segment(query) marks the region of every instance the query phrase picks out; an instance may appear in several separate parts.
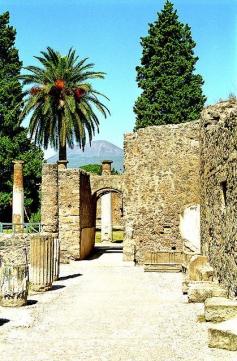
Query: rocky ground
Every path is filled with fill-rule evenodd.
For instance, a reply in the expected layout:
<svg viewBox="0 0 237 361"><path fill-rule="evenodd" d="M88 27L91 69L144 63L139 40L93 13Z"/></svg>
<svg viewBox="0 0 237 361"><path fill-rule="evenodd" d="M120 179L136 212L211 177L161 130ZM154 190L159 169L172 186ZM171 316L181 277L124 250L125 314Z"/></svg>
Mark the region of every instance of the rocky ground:
<svg viewBox="0 0 237 361"><path fill-rule="evenodd" d="M130 265L122 262L122 253L118 249L98 253L90 260L78 262L72 262L68 265L62 265L61 274L61 279L55 283L53 290L43 294L31 295L29 299L29 305L18 309L0 308L0 361L7 361L90 361L204 361L237 361L237 353L221 350L207 348L207 323L197 322L198 315L203 312L203 304L188 304L186 297L181 294L182 275L175 273L144 273L143 268Z"/></svg>

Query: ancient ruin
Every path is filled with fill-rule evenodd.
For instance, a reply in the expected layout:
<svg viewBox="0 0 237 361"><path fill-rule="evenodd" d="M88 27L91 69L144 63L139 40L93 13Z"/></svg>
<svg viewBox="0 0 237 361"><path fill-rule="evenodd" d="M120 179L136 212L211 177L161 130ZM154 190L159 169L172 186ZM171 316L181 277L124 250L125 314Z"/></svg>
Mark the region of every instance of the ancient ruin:
<svg viewBox="0 0 237 361"><path fill-rule="evenodd" d="M16 161L14 165L13 222L18 227L15 235L1 235L0 250L4 267L1 268L1 301L3 305L8 302L4 286L7 272L9 280L15 271L7 266L10 262L23 263L22 270L30 261L30 285L33 290L41 291L51 288L53 281L59 278L59 243L61 262L86 259L94 250L96 227L101 226L102 241L112 241L113 213L117 224L124 226L123 260L144 266L145 271L172 272L186 272L186 277L182 287L189 303L205 303L205 321L219 322L224 321L223 325L212 326L209 331L209 346L231 350L237 350L236 333L232 320L236 315L236 300L232 300L237 295L236 202L237 198L235 181L236 177L237 143L237 102L232 100L207 107L203 110L200 121L175 125L153 126L125 135L124 145L125 157L123 175L111 175L111 160L104 160L102 175L92 175L80 169L68 169L65 162L61 161L56 164L44 164L41 190L42 196L41 220L43 233L33 236L22 233L23 215L23 162ZM19 305L25 304L27 297L27 276L23 271L19 272L19 282L25 287L18 301Z"/></svg>

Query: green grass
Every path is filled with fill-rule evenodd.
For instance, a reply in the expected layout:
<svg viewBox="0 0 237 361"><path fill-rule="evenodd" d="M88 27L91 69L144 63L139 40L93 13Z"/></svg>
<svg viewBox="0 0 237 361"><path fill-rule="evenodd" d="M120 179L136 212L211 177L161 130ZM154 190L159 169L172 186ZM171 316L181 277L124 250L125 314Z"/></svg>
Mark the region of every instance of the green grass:
<svg viewBox="0 0 237 361"><path fill-rule="evenodd" d="M118 243L123 241L124 232L120 230L115 230L117 231L113 231L113 240L112 242L116 243L116 242ZM101 232L99 231L96 232L95 241L97 243L101 243Z"/></svg>

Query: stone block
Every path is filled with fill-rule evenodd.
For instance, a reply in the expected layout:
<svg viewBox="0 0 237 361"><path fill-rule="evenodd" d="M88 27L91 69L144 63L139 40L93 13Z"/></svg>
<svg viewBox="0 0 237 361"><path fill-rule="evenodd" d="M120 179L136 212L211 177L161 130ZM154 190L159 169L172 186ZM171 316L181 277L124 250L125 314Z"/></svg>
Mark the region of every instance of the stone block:
<svg viewBox="0 0 237 361"><path fill-rule="evenodd" d="M188 266L188 269L187 276L190 281L201 281L200 278L200 274L196 271L200 269L200 268L208 265L208 259L206 256L196 255L192 257Z"/></svg>
<svg viewBox="0 0 237 361"><path fill-rule="evenodd" d="M232 300L227 298L221 297L212 297L214 298L210 298L205 301L205 306L204 310L205 316L206 321L217 322L219 322L227 320L237 316L237 300Z"/></svg>
<svg viewBox="0 0 237 361"><path fill-rule="evenodd" d="M214 325L208 329L208 345L210 348L214 348L225 349L231 351L237 351L237 317L223 322L217 325Z"/></svg>
<svg viewBox="0 0 237 361"><path fill-rule="evenodd" d="M191 282L189 283L188 296L188 302L193 303L202 303L206 301L206 299L214 297L227 297L227 290L224 289L218 284L214 282L203 281L197 282L199 281L195 282Z"/></svg>
<svg viewBox="0 0 237 361"><path fill-rule="evenodd" d="M212 267L208 264L205 265L198 267L197 266L196 275L199 281L213 281L213 277L214 271Z"/></svg>

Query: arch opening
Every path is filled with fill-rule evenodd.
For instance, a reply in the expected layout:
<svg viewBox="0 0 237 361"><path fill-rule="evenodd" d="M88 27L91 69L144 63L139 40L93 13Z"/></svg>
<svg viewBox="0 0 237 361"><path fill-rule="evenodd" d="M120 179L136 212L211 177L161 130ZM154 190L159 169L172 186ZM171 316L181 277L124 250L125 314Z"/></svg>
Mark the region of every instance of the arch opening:
<svg viewBox="0 0 237 361"><path fill-rule="evenodd" d="M95 225L96 229L95 238L95 245L105 244L109 244L113 245L118 244L122 247L123 239L123 229L124 231L123 222L123 195L121 191L117 189L113 188L106 187L98 190L93 194L95 205Z"/></svg>

